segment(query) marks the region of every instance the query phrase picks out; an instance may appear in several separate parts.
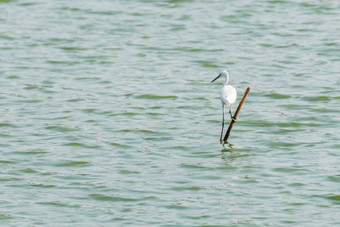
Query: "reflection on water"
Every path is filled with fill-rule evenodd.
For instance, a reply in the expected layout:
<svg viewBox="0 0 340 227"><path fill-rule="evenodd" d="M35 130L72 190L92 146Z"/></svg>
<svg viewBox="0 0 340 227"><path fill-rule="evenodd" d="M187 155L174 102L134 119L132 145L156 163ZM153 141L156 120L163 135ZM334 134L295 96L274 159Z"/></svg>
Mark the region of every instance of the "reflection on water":
<svg viewBox="0 0 340 227"><path fill-rule="evenodd" d="M222 146L225 148L220 151L222 152L233 152L234 151L233 148L233 144L226 142L227 143L223 143Z"/></svg>

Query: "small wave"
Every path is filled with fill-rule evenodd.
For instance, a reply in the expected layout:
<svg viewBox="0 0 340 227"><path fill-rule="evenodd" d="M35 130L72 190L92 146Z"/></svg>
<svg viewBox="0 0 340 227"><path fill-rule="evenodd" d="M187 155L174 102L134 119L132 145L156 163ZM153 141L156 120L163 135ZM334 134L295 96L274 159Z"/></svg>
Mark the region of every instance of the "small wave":
<svg viewBox="0 0 340 227"><path fill-rule="evenodd" d="M78 205L74 205L61 202L53 201L55 202L39 202L36 204L47 205L61 207L81 207Z"/></svg>
<svg viewBox="0 0 340 227"><path fill-rule="evenodd" d="M49 126L45 127L45 129L50 130L61 132L71 132L76 131L79 129L67 127L61 126L54 125L56 126Z"/></svg>
<svg viewBox="0 0 340 227"><path fill-rule="evenodd" d="M0 220L12 219L13 217L9 215L1 213L0 214Z"/></svg>
<svg viewBox="0 0 340 227"><path fill-rule="evenodd" d="M97 148L101 147L98 145L89 145L82 143L73 142L69 143L65 143L64 146L78 147L91 148Z"/></svg>
<svg viewBox="0 0 340 227"><path fill-rule="evenodd" d="M285 94L275 93L272 93L268 94L264 95L264 96L275 99L287 99L292 97L292 96Z"/></svg>
<svg viewBox="0 0 340 227"><path fill-rule="evenodd" d="M172 187L171 190L180 191L198 191L204 189L204 188L197 186L191 186L187 187Z"/></svg>
<svg viewBox="0 0 340 227"><path fill-rule="evenodd" d="M91 163L84 161L67 161L60 163L56 164L56 166L61 167L65 167L80 166L87 166L91 164Z"/></svg>
<svg viewBox="0 0 340 227"><path fill-rule="evenodd" d="M149 94L143 94L145 95L140 95L135 98L146 99L176 99L179 97L170 95L166 96L157 95Z"/></svg>
<svg viewBox="0 0 340 227"><path fill-rule="evenodd" d="M333 201L337 203L340 203L340 193L339 195L329 196L325 197L328 199Z"/></svg>
<svg viewBox="0 0 340 227"><path fill-rule="evenodd" d="M109 201L126 202L133 202L141 200L139 199L128 197L112 196L108 195L100 194L95 193L97 194L89 194L90 198L97 200L105 201Z"/></svg>
<svg viewBox="0 0 340 227"><path fill-rule="evenodd" d="M304 97L301 99L308 101L330 101L331 99L331 97L327 96L314 96L310 97Z"/></svg>

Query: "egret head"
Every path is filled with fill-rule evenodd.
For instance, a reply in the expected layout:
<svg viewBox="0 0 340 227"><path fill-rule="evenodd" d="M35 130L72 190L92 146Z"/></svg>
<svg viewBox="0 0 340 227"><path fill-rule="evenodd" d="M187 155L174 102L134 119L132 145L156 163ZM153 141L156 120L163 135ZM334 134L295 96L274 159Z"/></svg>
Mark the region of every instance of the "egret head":
<svg viewBox="0 0 340 227"><path fill-rule="evenodd" d="M229 80L229 75L227 71L225 70L223 70L223 71L219 73L219 74L216 78L211 81L211 83L215 81L221 77L223 77L227 80L225 81Z"/></svg>

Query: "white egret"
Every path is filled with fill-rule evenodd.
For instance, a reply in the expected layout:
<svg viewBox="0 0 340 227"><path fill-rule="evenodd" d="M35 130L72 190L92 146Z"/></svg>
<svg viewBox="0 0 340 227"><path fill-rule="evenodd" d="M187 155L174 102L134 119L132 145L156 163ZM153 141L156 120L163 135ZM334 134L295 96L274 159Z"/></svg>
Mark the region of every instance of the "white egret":
<svg viewBox="0 0 340 227"><path fill-rule="evenodd" d="M222 110L223 114L222 119L222 128L221 132L220 143L224 142L222 140L224 125L224 118L225 106L227 105L230 107L229 112L232 120L237 121L233 118L232 114L231 109L232 104L235 103L237 95L236 89L233 86L229 85L228 86L229 78L229 73L225 70L223 70L215 79L211 81L211 83L221 77L225 77L225 81L223 86L221 90L220 97L222 104Z"/></svg>

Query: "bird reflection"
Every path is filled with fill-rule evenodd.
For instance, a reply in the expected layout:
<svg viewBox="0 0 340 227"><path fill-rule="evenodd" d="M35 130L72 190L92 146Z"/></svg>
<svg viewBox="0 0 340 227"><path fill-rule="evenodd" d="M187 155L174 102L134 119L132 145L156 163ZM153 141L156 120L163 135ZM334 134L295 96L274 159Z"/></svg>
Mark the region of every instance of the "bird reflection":
<svg viewBox="0 0 340 227"><path fill-rule="evenodd" d="M233 152L234 151L233 144L226 142L228 143L224 143L223 146L223 150L222 148L221 152ZM226 144L227 146L228 147L225 146Z"/></svg>

